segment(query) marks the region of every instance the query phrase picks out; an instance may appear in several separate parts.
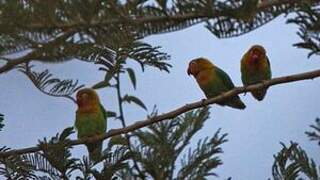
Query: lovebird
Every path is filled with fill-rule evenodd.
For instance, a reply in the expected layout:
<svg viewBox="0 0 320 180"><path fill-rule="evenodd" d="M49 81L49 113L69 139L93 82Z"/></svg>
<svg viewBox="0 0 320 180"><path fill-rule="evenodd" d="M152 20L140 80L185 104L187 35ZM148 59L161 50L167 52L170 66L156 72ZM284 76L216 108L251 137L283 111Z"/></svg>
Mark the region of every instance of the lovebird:
<svg viewBox="0 0 320 180"><path fill-rule="evenodd" d="M266 50L260 45L254 45L244 54L241 60L241 75L243 84L246 86L257 83L262 82L266 80L270 80L272 75L270 65L270 63L266 54ZM253 91L251 93L255 99L259 101L263 100L266 94L267 90L267 88L259 90Z"/></svg>
<svg viewBox="0 0 320 180"><path fill-rule="evenodd" d="M78 134L78 138L91 137L98 135L104 134L106 132L107 124L107 114L104 108L100 102L99 98L97 94L93 89L89 88L85 88L78 91L76 95L76 100L78 107L76 111L76 115L75 126L77 130ZM102 149L102 145L103 141L98 142L90 143L85 144L88 150L90 160L95 162L99 160L101 156Z"/></svg>
<svg viewBox="0 0 320 180"><path fill-rule="evenodd" d="M193 75L197 82L200 87L208 99L209 98L215 97L234 88L235 87L232 81L228 75L228 74L213 64L207 59L203 58L196 58L198 59L191 60L189 64L189 66L187 70L188 75ZM243 103L238 95L235 96L227 99L221 102L216 103L223 106L227 105L234 108L241 109L245 109L245 104Z"/></svg>

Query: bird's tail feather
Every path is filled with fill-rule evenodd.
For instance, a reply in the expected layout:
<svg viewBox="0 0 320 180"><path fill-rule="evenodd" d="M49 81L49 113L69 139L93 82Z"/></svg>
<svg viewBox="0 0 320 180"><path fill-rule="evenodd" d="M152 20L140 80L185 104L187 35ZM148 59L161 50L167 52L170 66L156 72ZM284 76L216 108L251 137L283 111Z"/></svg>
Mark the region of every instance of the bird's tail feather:
<svg viewBox="0 0 320 180"><path fill-rule="evenodd" d="M96 162L101 158L102 146L102 142L97 142L99 143L92 143L86 144L87 150L88 148L89 156L90 160Z"/></svg>
<svg viewBox="0 0 320 180"><path fill-rule="evenodd" d="M268 89L259 89L261 90L256 90L251 92L251 93L255 99L259 100L257 101L262 101L264 98L266 94L267 90Z"/></svg>
<svg viewBox="0 0 320 180"><path fill-rule="evenodd" d="M229 99L228 100L225 104L226 105L227 105L234 108L241 109L245 109L246 107L246 106L241 100L239 96L235 96L237 97L233 97Z"/></svg>

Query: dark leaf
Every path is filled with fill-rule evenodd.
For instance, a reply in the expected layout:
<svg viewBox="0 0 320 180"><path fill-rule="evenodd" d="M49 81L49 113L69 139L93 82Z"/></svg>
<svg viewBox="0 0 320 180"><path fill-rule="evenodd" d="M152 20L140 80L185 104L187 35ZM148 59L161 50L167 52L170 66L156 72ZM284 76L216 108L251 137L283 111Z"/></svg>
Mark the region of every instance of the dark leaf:
<svg viewBox="0 0 320 180"><path fill-rule="evenodd" d="M7 179L20 179L18 180L27 179L32 179L36 178L35 171L35 170L29 161L22 156L18 155L12 155L5 158L0 158L0 176L4 177ZM4 152L9 150L11 149L4 146L0 148L0 152Z"/></svg>
<svg viewBox="0 0 320 180"><path fill-rule="evenodd" d="M4 115L0 113L0 132L4 126L3 122L4 118Z"/></svg>
<svg viewBox="0 0 320 180"><path fill-rule="evenodd" d="M106 114L107 112L107 117L116 117L117 115L117 113L112 111L107 111Z"/></svg>
<svg viewBox="0 0 320 180"><path fill-rule="evenodd" d="M52 78L52 74L47 70L40 72L32 71L32 66L28 66L24 67L21 67L20 70L22 72L28 76L38 90L39 89L42 93L55 97L64 97L70 99L75 102L74 98L72 96L73 92L74 93L83 87L84 87L84 85L80 85L79 86L78 81L74 81L70 79L63 80L56 78Z"/></svg>
<svg viewBox="0 0 320 180"><path fill-rule="evenodd" d="M299 177L307 176L310 179L315 180L319 179L319 173L317 167L312 159L309 158L304 150L295 143L291 142L290 146L288 148L285 144L281 143L283 147L280 152L276 155L274 156L275 160L273 165L272 167L272 171L273 179L277 180L290 179L299 179Z"/></svg>
<svg viewBox="0 0 320 180"><path fill-rule="evenodd" d="M227 134L220 135L220 128L211 139L207 138L203 140L199 140L196 148L192 151L190 147L188 154L184 156L181 162L182 167L178 173L177 179L204 179L208 176L215 176L217 174L210 172L215 168L222 164L222 161L216 156L221 153L222 153L221 144L225 143Z"/></svg>
<svg viewBox="0 0 320 180"><path fill-rule="evenodd" d="M147 110L146 106L144 104L141 100L134 96L126 95L122 98L122 102L123 101L130 103L132 102L136 104L142 108L146 110Z"/></svg>
<svg viewBox="0 0 320 180"><path fill-rule="evenodd" d="M309 126L315 131L311 131L313 132L309 131L305 132L311 141L318 141L319 146L320 144L320 120L318 117L316 120L316 124L314 125Z"/></svg>
<svg viewBox="0 0 320 180"><path fill-rule="evenodd" d="M28 154L22 155L23 158L27 160L30 164L36 171L45 173L51 177L53 179L59 179L60 173L53 167L51 165L40 153L31 153L33 154Z"/></svg>
<svg viewBox="0 0 320 180"><path fill-rule="evenodd" d="M109 82L107 81L101 81L97 83L92 86L93 89L99 89L104 88L110 86Z"/></svg>
<svg viewBox="0 0 320 180"><path fill-rule="evenodd" d="M127 71L130 79L133 85L134 89L136 89L136 77L133 69L131 68L126 68Z"/></svg>
<svg viewBox="0 0 320 180"><path fill-rule="evenodd" d="M59 142L60 141L66 140L68 136L69 136L75 132L73 127L67 127L69 128L65 128L62 132L59 138Z"/></svg>

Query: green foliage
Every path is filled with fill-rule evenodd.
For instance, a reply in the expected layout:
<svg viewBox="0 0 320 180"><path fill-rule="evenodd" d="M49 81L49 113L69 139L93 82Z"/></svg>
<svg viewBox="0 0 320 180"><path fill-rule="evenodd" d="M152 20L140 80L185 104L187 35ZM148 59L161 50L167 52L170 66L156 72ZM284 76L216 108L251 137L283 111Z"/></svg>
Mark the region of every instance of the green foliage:
<svg viewBox="0 0 320 180"><path fill-rule="evenodd" d="M103 164L103 168L101 172L99 174L97 171L93 171L93 176L97 179L112 179L113 176L116 175L117 172L124 169L129 169L129 165L128 160L132 158L131 155L132 155L130 151L124 146L120 147L115 148L113 151L108 151L105 155L105 160Z"/></svg>
<svg viewBox="0 0 320 180"><path fill-rule="evenodd" d="M288 22L300 25L299 35L305 42L296 44L298 47L310 49L312 54L319 52L318 41L318 23L318 2L313 0L303 1L295 0L291 2L250 0L250 1L229 0L225 1L211 0L179 0L175 1L163 0L152 3L145 0L123 1L88 1L82 2L74 0L70 1L58 0L50 3L39 1L0 1L0 7L0 55L11 55L17 53L26 54L8 61L18 61L22 63L37 61L48 63L60 63L76 59L103 65L99 68L107 73L104 80L94 85L93 88L104 88L112 86L110 82L118 72L122 72L132 68L124 66L128 58L141 64L142 69L148 66L169 72L170 65L167 61L171 57L160 50L158 46L154 47L142 41L143 38L150 35L181 30L199 23L205 22L208 29L216 36L220 38L227 38L241 35L260 27L282 14L296 13L296 16ZM41 85L49 83L45 81L33 81L38 88L47 95L69 97L76 89L77 81L54 79L50 85L58 87L47 90ZM136 82L133 70L129 70L128 74L135 88ZM22 72L28 71L22 65ZM49 72L43 71L44 75L49 75ZM30 71L26 76L33 76Z"/></svg>
<svg viewBox="0 0 320 180"><path fill-rule="evenodd" d="M129 68L125 69L127 70L129 77L133 85L134 89L136 89L136 77L133 69Z"/></svg>
<svg viewBox="0 0 320 180"><path fill-rule="evenodd" d="M53 2L47 3L40 1L0 1L0 30L0 55L10 55L22 52L26 55L8 61L28 62L37 61L48 63L60 63L76 59L103 65L99 68L107 73L104 79L92 87L97 88L103 88L111 86L110 80L118 73L132 68L123 66L128 58L141 64L143 70L147 65L169 72L170 65L166 61L170 58L167 54L159 51L159 47L154 47L142 41L144 37L155 34L177 31L202 22L206 22L206 27L216 36L220 38L227 38L244 34L262 26L282 14L296 13L298 15L287 22L298 24L300 28L299 36L305 41L296 45L297 47L306 48L312 51L309 55L316 54L319 50L318 27L318 2L313 0L288 2L268 2L253 0L248 1L230 0L225 1L211 0L194 1L190 0L175 1L163 0L152 3L145 1L127 1L123 2L115 1L87 1L83 2L58 0ZM47 76L52 75L47 71L39 73L28 71L25 66L20 66L21 70L28 76L38 89L48 95L66 97L70 99L72 93L79 88L77 81L53 79L49 78L45 81L35 80L38 75ZM134 76L134 70L129 70L128 74L135 88L136 82ZM53 88L49 88L50 84Z"/></svg>
<svg viewBox="0 0 320 180"><path fill-rule="evenodd" d="M118 116L116 115L118 114L112 111L106 111L108 119L109 118Z"/></svg>
<svg viewBox="0 0 320 180"><path fill-rule="evenodd" d="M320 34L319 36L320 28L320 10L318 6L314 7L310 6L310 4L306 3L303 6L299 7L298 11L294 12L296 13L296 17L288 20L288 24L289 23L297 24L299 27L299 32L297 33L299 36L303 41L298 43L294 44L295 47L306 49L310 51L309 55L308 53L308 57L309 57L313 55L319 55L320 53Z"/></svg>
<svg viewBox="0 0 320 180"><path fill-rule="evenodd" d="M308 131L306 133L308 137L309 137L311 141L318 141L319 146L320 144L320 119L318 118L314 121L316 121L316 124L314 125L309 126L315 131L309 132L311 131Z"/></svg>
<svg viewBox="0 0 320 180"><path fill-rule="evenodd" d="M21 156L25 159L28 160L29 164L32 168L32 170L36 171L38 175L38 176L42 173L44 174L40 176L43 178L48 177L46 178L58 179L60 178L60 174L58 170L50 164L50 163L41 153L35 152L37 153L26 154Z"/></svg>
<svg viewBox="0 0 320 180"><path fill-rule="evenodd" d="M299 171L299 164L296 162L289 163L294 147L295 149L297 145L292 143L290 147L288 149L283 143L282 145L283 147L281 151L275 156L274 155L275 160L273 165L272 168L272 173L273 177L275 180L290 179L295 179L298 177Z"/></svg>
<svg viewBox="0 0 320 180"><path fill-rule="evenodd" d="M207 21L206 27L215 35L220 38L228 38L236 36L242 35L260 27L265 24L269 22L281 14L286 14L294 9L297 4L293 3L282 3L276 4L266 7L259 7L258 0L236 1L238 0L228 0L224 2L217 1L213 1L216 3L213 6L214 9L220 16L209 21Z"/></svg>
<svg viewBox="0 0 320 180"><path fill-rule="evenodd" d="M114 60L130 58L140 63L142 67L149 66L158 68L167 71L170 66L166 61L170 57L166 54L159 51L159 47L154 47L138 40L142 38L137 31L134 23L127 22L125 16L132 16L132 13L139 13L141 3L137 3L129 2L124 4L113 1L96 2L92 1L83 2L58 0L50 3L39 2L5 1L0 1L0 21L0 34L1 38L0 45L0 55L9 55L20 52L25 55L8 61L16 60L23 62L39 61L47 63L60 63L76 59L103 65L100 69L106 71L107 76L104 81L93 87L98 88L110 86L109 82L116 73L122 70L122 66L115 66L119 63ZM71 95L80 87L76 81L68 80L61 80L54 78L50 78L51 74L47 70L40 73L34 72L23 65L18 67L26 74L40 91L48 95L66 97L72 100ZM129 71L131 78L134 71ZM17 21L11 21L17 17ZM122 60L122 64L126 63Z"/></svg>
<svg viewBox="0 0 320 180"><path fill-rule="evenodd" d="M51 73L47 70L41 72L37 72L32 70L32 67L26 66L28 67L21 68L20 71L27 75L28 78L32 81L36 88L40 90L43 93L51 96L58 97L65 97L75 101L71 96L74 93L81 88L85 86L84 85L80 85L79 86L78 81L74 81L70 79L65 80L61 80L57 78L53 78Z"/></svg>
<svg viewBox="0 0 320 180"><path fill-rule="evenodd" d="M112 179L117 176L118 173L123 170L129 168L129 159L131 158L131 154L125 146L119 146L113 149L111 148L114 146L109 146L108 148L104 150L104 154L103 167L100 171L93 167L96 165L91 163L88 159L84 157L82 161L78 164L79 170L82 172L83 176L77 176L77 179L81 180L85 180L90 179L93 177L96 179Z"/></svg>
<svg viewBox="0 0 320 180"><path fill-rule="evenodd" d="M272 167L273 180L302 179L302 177L307 177L311 180L320 180L320 166L315 163L313 159L309 158L306 152L296 143L291 142L289 148L283 143L281 143L282 149L274 157L275 161ZM306 132L310 139L310 140L314 140L319 141L320 123L318 117L316 120L316 125L310 125L316 132Z"/></svg>
<svg viewBox="0 0 320 180"><path fill-rule="evenodd" d="M192 153L190 148L188 156L189 160L186 160L186 155L182 161L182 169L180 169L176 178L173 177L177 159L182 152L186 148L194 134L202 128L203 124L209 117L208 108L204 108L186 113L169 121L161 122L148 126L148 130L142 130L136 131L133 135L137 138L138 144L133 149L138 157L136 159L142 167L142 171L150 175L154 179L162 179L166 178L171 179L185 179L197 177L201 179L214 174L212 170L222 163L221 162L217 155L222 152L220 146L222 143L226 142L226 134L220 135L219 131L214 134L212 138L207 138L199 141L198 146Z"/></svg>
<svg viewBox="0 0 320 180"><path fill-rule="evenodd" d="M117 88L119 104L119 112L108 111L108 117L114 117L121 120L124 127L125 123L122 103L133 103L146 110L148 109L140 98L126 94L122 97L120 86L120 76L125 74L130 80L135 90L137 85L136 69L130 67L128 61L134 61L141 65L142 72L148 67L164 71L169 73L171 66L168 62L170 56L166 53L161 51L159 46L154 46L143 41L144 37L151 35L176 31L201 23L214 35L220 38L228 38L245 34L262 26L279 16L291 14L287 22L300 26L298 34L302 41L294 46L310 50L309 56L320 54L319 22L319 2L314 0L270 1L246 0L228 0L224 1L216 0L157 0L152 2L144 0L119 1L115 0L99 1L58 0L54 1L24 1L2 0L0 6L0 61L5 60L9 66L9 70L16 68L27 76L42 93L56 97L65 97L74 101L73 94L79 89L83 87L77 80L55 78L47 69L41 72L35 71L33 61L45 63L63 63L67 61L79 60L99 66L99 70L106 73L100 82L95 83L92 87L96 89L103 88ZM202 108L171 119L151 125L146 129L141 129L131 134L115 136L110 139L102 160L98 165L89 161L85 156L82 160L72 157L69 137L73 132L72 128L65 129L62 133L39 142L40 152L21 155L14 155L0 159L0 175L8 179L69 179L75 170L82 172L76 179L145 179L149 178L158 179L204 179L217 175L213 170L223 163L218 156L222 152L221 145L226 142L226 134L221 135L220 130L210 136L198 141L196 147L187 149L191 139L203 126L204 122L209 118L208 108ZM288 147L282 144L283 148L276 156L272 169L273 179L296 179L303 175L311 179L319 179L319 172L313 160L307 156L304 150L294 142ZM305 133L313 140L320 141L320 120L316 120L317 124L311 126L314 131ZM0 113L0 131L3 126L3 115ZM176 169L177 161L181 160L181 169ZM2 147L0 152L9 151L8 147ZM158 113L154 111L149 118L154 117ZM136 142L131 144L130 137Z"/></svg>
<svg viewBox="0 0 320 180"><path fill-rule="evenodd" d="M69 140L68 138L73 132L74 134L73 127L69 127L69 128L64 129L62 133L55 136L48 140L45 137L43 141L39 141L39 147L40 147L42 151L40 155L44 158L39 160L47 161L54 169L59 172L59 177L62 178L66 178L70 177L72 172L77 169L78 169L77 164L77 159L71 157L71 153L70 151L72 147L67 145ZM47 171L45 171L51 175L53 174L49 172L54 172L52 168ZM39 167L39 165L35 164L34 165L35 167ZM36 159L36 156L33 157Z"/></svg>
<svg viewBox="0 0 320 180"><path fill-rule="evenodd" d="M113 144L109 146L104 150L103 163L103 167L101 171L96 170L94 162L89 161L87 157L85 157L81 160L71 156L71 148L68 144L70 140L68 137L74 132L72 126L63 130L61 134L58 134L48 140L45 137L44 140L39 142L39 146L42 152L38 152L21 155L14 155L0 159L0 176L6 177L8 179L26 179L30 178L37 179L72 179L71 175L75 171L80 171L83 176L77 176L77 179L90 179L93 177L96 179L111 179L126 168L129 168L129 161L132 157L132 155L128 149L127 144L119 146L120 145ZM9 150L9 148L4 147L0 148L0 152L4 152Z"/></svg>
<svg viewBox="0 0 320 180"><path fill-rule="evenodd" d="M216 168L220 165L222 165L222 161L215 155L223 152L220 146L223 143L227 141L226 138L227 134L220 135L220 128L211 139L207 138L198 141L197 146L194 150L189 149L188 155L184 155L184 157L181 162L182 166L181 170L179 171L177 179L203 179L209 176L217 176L217 174L212 172L211 173L212 169Z"/></svg>
<svg viewBox="0 0 320 180"><path fill-rule="evenodd" d="M92 174L91 176L92 170L91 171L92 167L93 166L92 161L88 160L90 159L86 157L83 157L82 161L78 161L78 165L79 169L82 174L82 176L77 176L76 179L79 180L88 180L92 179Z"/></svg>
<svg viewBox="0 0 320 180"><path fill-rule="evenodd" d="M0 176L2 176L6 178L7 179L21 180L30 178L30 179L36 177L34 173L35 173L32 167L32 166L28 160L22 156L17 155L13 155L5 158L0 158ZM3 147L1 149L0 147L0 152L4 152L10 150L9 148Z"/></svg>
<svg viewBox="0 0 320 180"><path fill-rule="evenodd" d="M276 155L274 156L275 160L273 165L272 167L272 171L273 179L278 180L294 179L298 179L303 175L304 176L305 176L312 180L318 180L319 178L319 170L313 159L310 159L307 155L305 151L295 143L291 142L290 146L286 148L286 145L282 143L281 144L283 147L281 151Z"/></svg>
<svg viewBox="0 0 320 180"><path fill-rule="evenodd" d="M160 46L154 47L146 43L138 41L135 41L129 46L122 48L119 52L119 56L132 59L138 62L141 66L144 71L144 66L153 66L161 70L165 70L165 71L169 72L169 67L171 67L171 65L167 63L166 64L166 60L170 58L167 54L160 51L159 50Z"/></svg>
<svg viewBox="0 0 320 180"><path fill-rule="evenodd" d="M147 108L142 101L138 98L134 96L129 95L125 95L122 99L122 101L130 103L132 102L136 104L142 108L146 110L147 110Z"/></svg>

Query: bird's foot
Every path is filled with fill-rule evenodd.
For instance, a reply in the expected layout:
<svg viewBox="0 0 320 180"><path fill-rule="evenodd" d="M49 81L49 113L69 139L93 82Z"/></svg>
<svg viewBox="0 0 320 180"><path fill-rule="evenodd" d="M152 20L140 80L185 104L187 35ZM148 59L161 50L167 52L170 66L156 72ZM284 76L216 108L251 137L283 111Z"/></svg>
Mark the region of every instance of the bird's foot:
<svg viewBox="0 0 320 180"><path fill-rule="evenodd" d="M243 95L246 96L248 92L247 87L249 86L245 85L247 86L244 86L245 91Z"/></svg>

